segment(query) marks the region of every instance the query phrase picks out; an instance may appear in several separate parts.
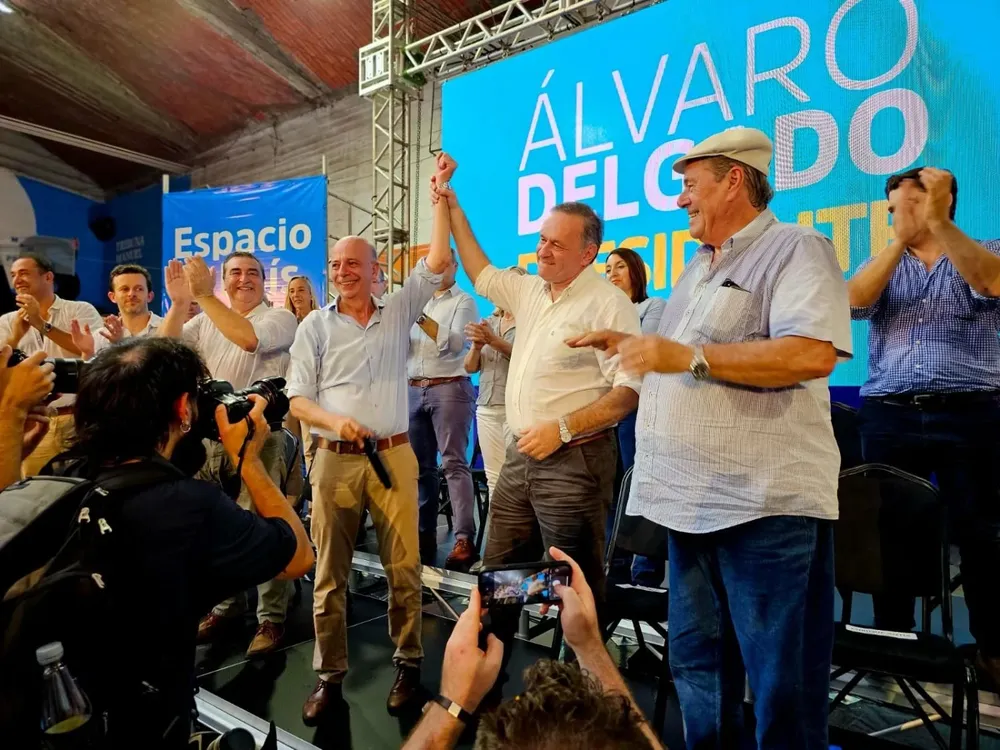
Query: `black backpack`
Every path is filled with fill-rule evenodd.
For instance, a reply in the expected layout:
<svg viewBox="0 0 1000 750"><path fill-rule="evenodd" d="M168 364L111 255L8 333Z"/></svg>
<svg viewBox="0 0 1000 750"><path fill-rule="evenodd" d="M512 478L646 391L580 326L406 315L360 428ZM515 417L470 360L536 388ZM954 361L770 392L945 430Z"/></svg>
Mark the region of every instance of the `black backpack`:
<svg viewBox="0 0 1000 750"><path fill-rule="evenodd" d="M112 617L115 576L109 552L123 501L139 489L182 477L178 470L163 460L154 460L102 472L95 479L46 476L32 477L0 491L0 592L8 595L0 604L0 736L9 747L39 747L43 690L42 669L36 662L35 649L45 644L60 640L65 650L65 663L94 706L91 721L103 734L109 707L126 705L140 708L151 687L122 677L131 671L117 659L119 649Z"/></svg>

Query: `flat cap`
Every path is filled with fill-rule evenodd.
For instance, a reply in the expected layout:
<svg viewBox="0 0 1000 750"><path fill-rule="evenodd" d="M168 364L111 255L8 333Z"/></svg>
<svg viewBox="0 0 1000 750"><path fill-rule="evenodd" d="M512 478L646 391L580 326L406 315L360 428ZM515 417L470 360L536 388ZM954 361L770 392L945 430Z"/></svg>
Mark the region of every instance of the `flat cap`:
<svg viewBox="0 0 1000 750"><path fill-rule="evenodd" d="M687 163L699 159L717 156L723 156L754 168L767 176L773 151L773 144L766 134L759 130L751 128L735 127L713 135L700 142L674 163L673 170L678 173L683 173Z"/></svg>

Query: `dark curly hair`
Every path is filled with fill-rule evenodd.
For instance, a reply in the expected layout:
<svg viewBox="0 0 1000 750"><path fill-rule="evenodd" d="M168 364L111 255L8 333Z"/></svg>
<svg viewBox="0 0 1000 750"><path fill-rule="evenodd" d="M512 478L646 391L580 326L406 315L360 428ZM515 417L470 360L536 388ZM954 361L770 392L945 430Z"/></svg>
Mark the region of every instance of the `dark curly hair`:
<svg viewBox="0 0 1000 750"><path fill-rule="evenodd" d="M116 464L127 460L153 457L166 441L174 418L174 403L185 393L195 401L199 383L210 375L198 352L177 339L155 337L132 337L101 351L81 369L75 406L75 433L70 449L71 455L86 458L95 465Z"/></svg>
<svg viewBox="0 0 1000 750"><path fill-rule="evenodd" d="M596 680L576 665L542 659L525 672L525 693L503 703L495 712L482 716L475 743L475 750L565 750L576 747L592 750L651 750L651 744L642 731L643 718L635 711L627 697L621 694L604 692Z"/></svg>

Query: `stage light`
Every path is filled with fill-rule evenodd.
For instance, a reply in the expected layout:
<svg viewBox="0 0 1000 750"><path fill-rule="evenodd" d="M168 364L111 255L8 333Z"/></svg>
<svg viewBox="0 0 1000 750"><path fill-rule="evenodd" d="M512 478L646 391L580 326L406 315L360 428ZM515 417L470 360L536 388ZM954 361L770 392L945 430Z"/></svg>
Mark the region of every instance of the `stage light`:
<svg viewBox="0 0 1000 750"><path fill-rule="evenodd" d="M10 14L14 13L14 8L4 2L0 0L0 13L5 14Z"/></svg>

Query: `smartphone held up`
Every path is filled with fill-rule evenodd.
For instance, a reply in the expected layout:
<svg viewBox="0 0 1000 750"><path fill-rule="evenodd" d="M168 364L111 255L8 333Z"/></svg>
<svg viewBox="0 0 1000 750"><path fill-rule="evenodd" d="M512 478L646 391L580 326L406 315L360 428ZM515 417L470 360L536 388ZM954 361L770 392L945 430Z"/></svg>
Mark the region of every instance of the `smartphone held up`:
<svg viewBox="0 0 1000 750"><path fill-rule="evenodd" d="M487 608L492 606L558 603L560 599L555 587L556 582L569 587L573 571L568 564L560 562L540 562L488 568L481 570L478 577L478 588L480 593L482 607Z"/></svg>

